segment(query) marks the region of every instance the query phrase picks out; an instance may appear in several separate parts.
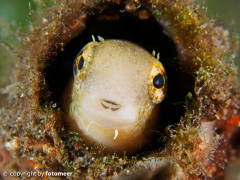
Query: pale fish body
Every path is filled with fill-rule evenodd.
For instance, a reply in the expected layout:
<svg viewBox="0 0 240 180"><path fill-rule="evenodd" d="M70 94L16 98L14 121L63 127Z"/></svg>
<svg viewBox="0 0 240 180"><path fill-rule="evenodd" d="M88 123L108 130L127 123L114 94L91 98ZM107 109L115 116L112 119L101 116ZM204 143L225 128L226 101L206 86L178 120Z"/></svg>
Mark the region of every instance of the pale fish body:
<svg viewBox="0 0 240 180"><path fill-rule="evenodd" d="M101 42L90 42L80 51L76 57L74 64L74 79L69 92L70 96L68 103L69 115L75 122L80 133L86 144L90 145L94 143L106 146L105 152L110 153L117 151L118 154L122 154L124 148L128 155L136 152L149 142L152 131L156 126L157 112L154 107L163 100L166 90L166 73L161 63L152 55L142 48L129 42L120 40L104 40L100 38Z"/></svg>

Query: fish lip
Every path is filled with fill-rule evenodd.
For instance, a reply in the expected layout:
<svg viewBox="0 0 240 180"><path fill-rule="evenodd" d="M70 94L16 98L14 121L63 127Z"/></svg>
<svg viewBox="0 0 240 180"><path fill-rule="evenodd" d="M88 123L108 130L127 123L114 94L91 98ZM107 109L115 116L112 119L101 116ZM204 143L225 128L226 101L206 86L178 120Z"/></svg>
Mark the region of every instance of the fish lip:
<svg viewBox="0 0 240 180"><path fill-rule="evenodd" d="M105 109L109 109L113 111L115 111L121 108L121 105L116 103L112 101L101 99L100 100L102 105Z"/></svg>

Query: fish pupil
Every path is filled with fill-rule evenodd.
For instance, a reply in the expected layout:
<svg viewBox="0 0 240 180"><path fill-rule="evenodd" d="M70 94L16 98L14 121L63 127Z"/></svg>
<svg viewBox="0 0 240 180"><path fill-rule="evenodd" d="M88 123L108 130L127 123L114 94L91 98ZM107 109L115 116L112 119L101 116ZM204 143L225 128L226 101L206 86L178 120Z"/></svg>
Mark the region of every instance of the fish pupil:
<svg viewBox="0 0 240 180"><path fill-rule="evenodd" d="M82 55L81 54L79 65L78 63L78 68L80 71L83 67L84 63L84 59Z"/></svg>
<svg viewBox="0 0 240 180"><path fill-rule="evenodd" d="M162 75L160 74L159 74L155 76L153 80L153 84L155 88L159 89L163 87L164 80Z"/></svg>

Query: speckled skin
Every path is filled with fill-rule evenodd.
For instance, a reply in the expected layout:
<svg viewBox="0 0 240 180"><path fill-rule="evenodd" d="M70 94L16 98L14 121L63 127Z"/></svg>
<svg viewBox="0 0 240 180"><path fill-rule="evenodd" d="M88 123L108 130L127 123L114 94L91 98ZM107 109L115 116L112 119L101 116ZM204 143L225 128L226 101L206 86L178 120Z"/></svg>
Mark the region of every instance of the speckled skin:
<svg viewBox="0 0 240 180"><path fill-rule="evenodd" d="M158 112L154 110L155 105L159 103L163 100L166 89L165 85L166 81L165 71L161 63L144 49L129 42L117 40L110 40L99 42L89 42L83 49L84 64L82 69L76 71L72 86L69 90L70 97L65 104L69 104L69 115L75 122L85 142L89 144L97 143L106 146L106 152L111 153L117 151L118 154L122 154L122 148L129 154L133 154L145 145L150 140L151 132L154 128L157 122L155 116ZM164 86L158 89L153 86L153 78L159 73L164 76ZM113 106L121 107L116 110L110 108Z"/></svg>

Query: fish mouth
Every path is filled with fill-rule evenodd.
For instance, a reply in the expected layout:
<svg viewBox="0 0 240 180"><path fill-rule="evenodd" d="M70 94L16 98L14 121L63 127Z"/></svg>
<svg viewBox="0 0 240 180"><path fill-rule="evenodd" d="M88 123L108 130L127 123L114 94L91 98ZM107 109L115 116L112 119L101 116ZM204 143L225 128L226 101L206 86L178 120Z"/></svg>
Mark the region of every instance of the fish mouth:
<svg viewBox="0 0 240 180"><path fill-rule="evenodd" d="M100 99L102 105L105 109L109 109L113 111L115 111L121 108L121 105L111 101Z"/></svg>
<svg viewBox="0 0 240 180"><path fill-rule="evenodd" d="M99 126L99 127L102 126L113 127L116 129L131 126L138 120L139 114L139 106L134 106L130 104L118 103L116 102L118 101L111 101L109 97L109 99L102 97L100 98L94 94L93 94L86 92L83 95L81 103L79 109L79 115L82 117L78 119L83 119L89 123L93 122Z"/></svg>

